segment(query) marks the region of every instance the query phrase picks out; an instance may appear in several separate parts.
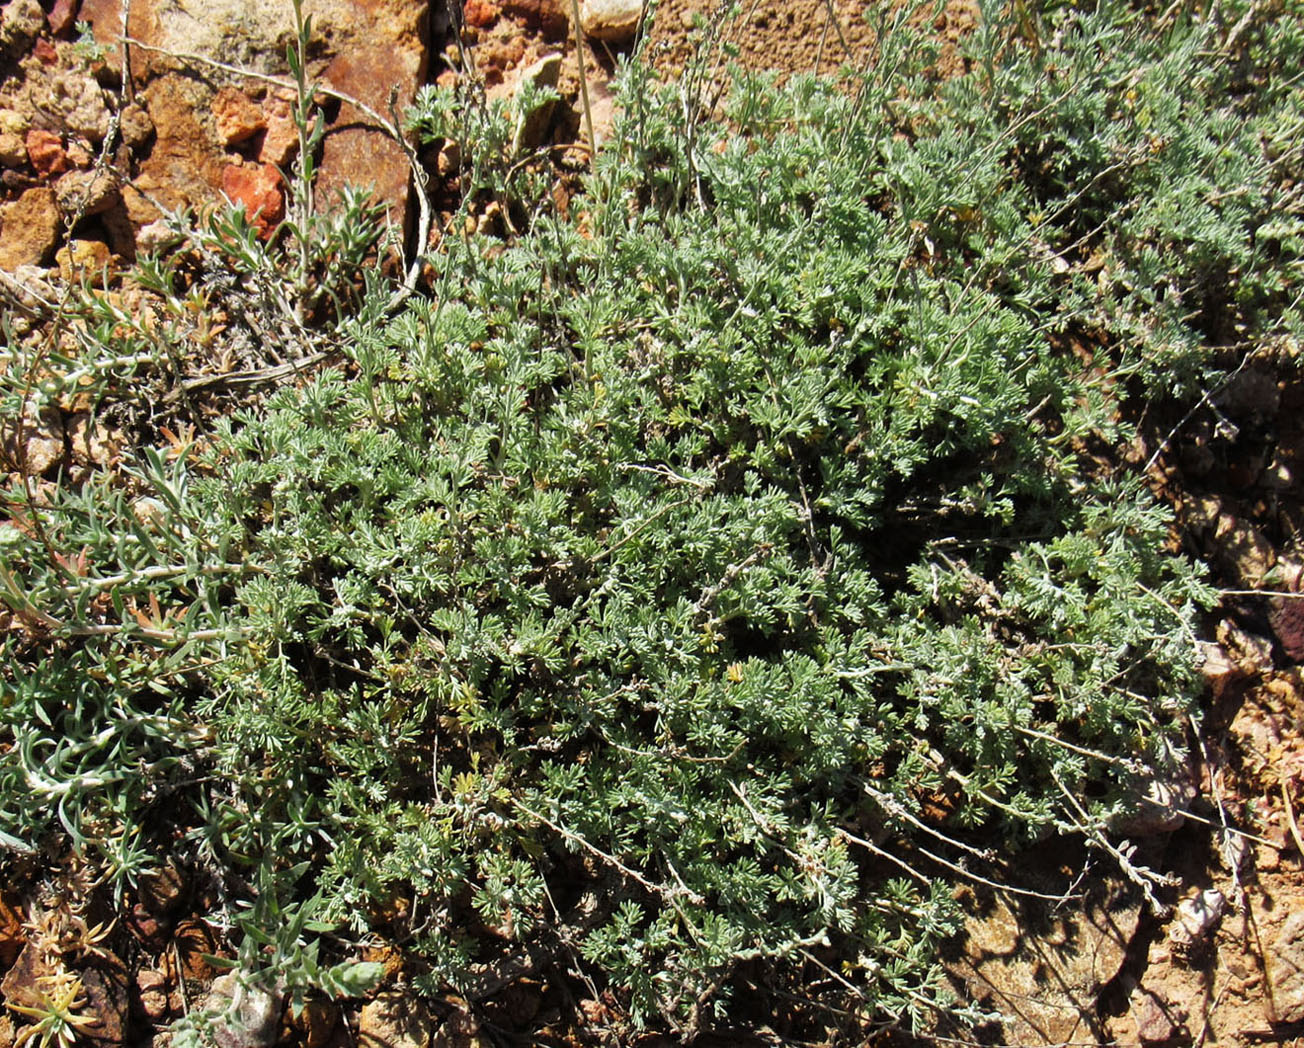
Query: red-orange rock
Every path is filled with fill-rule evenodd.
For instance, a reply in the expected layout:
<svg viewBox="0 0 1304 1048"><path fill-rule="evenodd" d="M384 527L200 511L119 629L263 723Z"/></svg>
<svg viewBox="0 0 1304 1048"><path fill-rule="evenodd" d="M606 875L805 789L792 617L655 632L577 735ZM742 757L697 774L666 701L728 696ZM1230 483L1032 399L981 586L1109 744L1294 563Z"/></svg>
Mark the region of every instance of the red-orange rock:
<svg viewBox="0 0 1304 1048"><path fill-rule="evenodd" d="M230 62L238 40L240 64L254 68L283 69L286 36L293 33L290 5L266 5L260 0L224 0L199 19L185 6L161 0L133 0L130 6L130 35L157 50L130 49L133 79L143 87L158 137L133 182L142 194L123 193L132 221L141 226L160 216L142 197L166 192L165 204L202 206L222 184L224 159L211 123L188 134L170 126L161 109L188 103L204 116L213 96L205 79L185 75L186 61L172 56L189 52ZM418 85L426 83L430 6L425 0L305 0L304 11L312 16L314 29L312 75L320 82L358 100L387 119L393 93L399 111L412 102ZM316 200L328 208L344 185L371 186L397 226L404 227L411 177L405 151L368 114L347 103L340 105L322 144ZM116 48L123 28L120 0L82 0L80 17L92 24L97 42ZM218 83L239 84L237 77L217 75ZM205 194L192 192L192 184L206 181ZM177 178L180 190L166 191Z"/></svg>
<svg viewBox="0 0 1304 1048"><path fill-rule="evenodd" d="M211 108L220 141L227 147L246 141L265 129L267 125L261 108L243 92L227 85L218 91L211 104Z"/></svg>
<svg viewBox="0 0 1304 1048"><path fill-rule="evenodd" d="M34 42L32 53L42 65L53 66L58 64L59 59L57 50L49 40L43 37Z"/></svg>
<svg viewBox="0 0 1304 1048"><path fill-rule="evenodd" d="M285 201L281 186L281 178L276 168L267 163L257 167L234 165L228 165L222 173L222 191L232 203L243 205L247 219L258 229L260 236L266 238L285 213Z"/></svg>
<svg viewBox="0 0 1304 1048"><path fill-rule="evenodd" d="M29 161L41 177L47 178L68 170L70 163L59 136L52 132L40 129L32 129L27 132L25 142Z"/></svg>
<svg viewBox="0 0 1304 1048"><path fill-rule="evenodd" d="M266 130L257 155L259 162L283 167L294 157L299 147L299 132L294 120L291 102L282 98L272 97L265 102L263 108L266 125Z"/></svg>
<svg viewBox="0 0 1304 1048"><path fill-rule="evenodd" d="M62 222L54 191L47 186L38 186L27 190L16 200L0 206L0 268L13 273L20 265L42 265L54 254L62 229Z"/></svg>
<svg viewBox="0 0 1304 1048"><path fill-rule="evenodd" d="M152 81L147 91L137 95L148 107L143 121L156 139L147 154L139 160L134 178L124 185L123 196L128 216L137 229L160 218L160 212L151 201L156 201L168 208L201 210L216 201L226 160L210 126L202 120L211 100L210 90L198 79L177 74L167 74Z"/></svg>
<svg viewBox="0 0 1304 1048"><path fill-rule="evenodd" d="M191 919L178 922L173 940L182 978L203 982L213 978L214 968L204 957L218 955L219 951L211 928L202 920Z"/></svg>
<svg viewBox="0 0 1304 1048"><path fill-rule="evenodd" d="M464 7L464 24L480 28L486 28L493 24L500 16L501 12L497 5L488 0L466 0Z"/></svg>
<svg viewBox="0 0 1304 1048"><path fill-rule="evenodd" d="M57 36L62 34L73 25L79 4L79 0L55 0L54 5L47 15L47 22L52 33Z"/></svg>

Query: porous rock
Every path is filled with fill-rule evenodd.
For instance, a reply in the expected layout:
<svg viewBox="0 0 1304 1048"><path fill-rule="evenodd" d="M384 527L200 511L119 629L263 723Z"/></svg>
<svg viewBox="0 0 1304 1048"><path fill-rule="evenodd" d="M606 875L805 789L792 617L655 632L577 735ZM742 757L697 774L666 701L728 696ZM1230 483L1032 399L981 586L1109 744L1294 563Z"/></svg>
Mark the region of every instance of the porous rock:
<svg viewBox="0 0 1304 1048"><path fill-rule="evenodd" d="M138 889L139 899L149 912L161 916L174 914L184 902L187 885L185 874L175 865L165 864L141 877Z"/></svg>
<svg viewBox="0 0 1304 1048"><path fill-rule="evenodd" d="M425 26L430 6L422 0L305 0L303 12L313 20L314 47L308 75L388 118L392 93L398 110L410 104L425 76L428 60ZM151 83L150 113L160 133L149 161L164 143L165 123L158 111L159 84L166 78L184 79L183 62L166 53L192 53L256 73L286 75L284 41L295 36L291 5L267 5L260 0L205 0L203 18L196 18L187 7L164 0L134 0L130 7L131 36L158 50L131 49L131 69L138 84ZM374 117L354 105L343 103L325 131L316 196L327 207L345 185L368 186L401 225L407 203L410 173L405 151L378 126ZM122 31L119 0L85 0L81 11L101 45L113 45ZM213 202L221 185L221 146L210 131L202 135L207 198L186 203ZM245 77L210 66L201 70L208 81L238 87ZM166 184L158 163L145 165L142 175ZM202 113L213 97L211 90L191 108ZM139 225L159 217L157 211L139 221Z"/></svg>
<svg viewBox="0 0 1304 1048"><path fill-rule="evenodd" d="M203 981L213 976L214 968L205 957L217 955L217 945L212 931L206 922L196 919L178 921L173 938L173 943L183 978ZM168 514L166 508L160 501L147 496L141 496L132 502L133 513L141 524L152 530L162 527Z"/></svg>
<svg viewBox="0 0 1304 1048"><path fill-rule="evenodd" d="M140 227L136 233L135 244L137 254L149 254L161 252L181 242L185 238L163 219L159 219Z"/></svg>
<svg viewBox="0 0 1304 1048"><path fill-rule="evenodd" d="M68 170L70 162L59 135L44 129L31 129L26 133L25 144L28 160L39 176L48 178Z"/></svg>
<svg viewBox="0 0 1304 1048"><path fill-rule="evenodd" d="M97 144L103 140L109 128L110 114L102 88L90 74L80 69L65 69L53 75L32 100L42 109L57 115L64 129Z"/></svg>
<svg viewBox="0 0 1304 1048"><path fill-rule="evenodd" d="M45 14L37 0L11 0L0 11L0 51L12 57L26 51L45 26Z"/></svg>
<svg viewBox="0 0 1304 1048"><path fill-rule="evenodd" d="M305 1002L301 1013L290 1016L290 1027L301 1035L305 1048L325 1048L338 1025L339 1009L333 1002L315 998Z"/></svg>
<svg viewBox="0 0 1304 1048"><path fill-rule="evenodd" d="M78 465L87 466L107 467L115 461L118 453L117 443L105 429L102 423L96 423L90 412L79 412L69 418L66 426L73 459Z"/></svg>
<svg viewBox="0 0 1304 1048"><path fill-rule="evenodd" d="M29 944L22 948L13 964L0 982L0 995L10 1007L23 1007L38 1008L41 1002L38 994L41 980L57 973L37 945Z"/></svg>
<svg viewBox="0 0 1304 1048"><path fill-rule="evenodd" d="M84 217L100 214L117 204L120 199L120 185L118 177L112 170L91 170L87 171L75 170L62 175L55 184L56 199L61 212L66 216Z"/></svg>
<svg viewBox="0 0 1304 1048"><path fill-rule="evenodd" d="M135 175L122 193L129 221L138 228L162 217L158 204L169 210L201 210L217 201L226 158L210 127L202 118L211 96L204 84L196 79L178 74L166 74L153 81L146 90L137 92L137 98L146 108L145 117L156 138L147 155L140 159Z"/></svg>
<svg viewBox="0 0 1304 1048"><path fill-rule="evenodd" d="M151 969L143 969L137 973L136 984L142 1010L151 1021L158 1022L166 1018L168 1011L168 982L164 973Z"/></svg>
<svg viewBox="0 0 1304 1048"><path fill-rule="evenodd" d="M119 129L124 142L134 151L143 148L154 134L155 130L154 124L147 110L138 103L131 103L122 108L119 119Z"/></svg>
<svg viewBox="0 0 1304 1048"><path fill-rule="evenodd" d="M285 167L299 150L299 130L294 121L291 100L274 96L267 99L263 105L266 127L259 149L258 160L262 163Z"/></svg>
<svg viewBox="0 0 1304 1048"><path fill-rule="evenodd" d="M56 253L56 259L61 275L65 281L73 282L87 281L92 287L104 287L113 276L116 268L111 250L104 241L87 239L74 239Z"/></svg>
<svg viewBox="0 0 1304 1048"><path fill-rule="evenodd" d="M28 160L26 144L23 136L14 132L0 131L0 167L11 169L23 166Z"/></svg>
<svg viewBox="0 0 1304 1048"><path fill-rule="evenodd" d="M7 891L0 891L0 968L7 969L12 966L25 942L24 923L21 907L16 896Z"/></svg>
<svg viewBox="0 0 1304 1048"><path fill-rule="evenodd" d="M1210 888L1184 900L1177 908L1170 934L1174 942L1192 944L1206 937L1221 918L1225 908L1226 900L1222 893Z"/></svg>
<svg viewBox="0 0 1304 1048"><path fill-rule="evenodd" d="M58 37L74 25L80 0L55 0L47 16L47 23L51 33Z"/></svg>
<svg viewBox="0 0 1304 1048"><path fill-rule="evenodd" d="M211 109L219 139L227 147L246 141L266 128L266 120L260 106L239 89L229 85L218 91L211 104Z"/></svg>
<svg viewBox="0 0 1304 1048"><path fill-rule="evenodd" d="M500 0L502 13L517 20L527 32L540 32L547 40L558 41L565 39L569 31L569 19L566 12L566 0Z"/></svg>

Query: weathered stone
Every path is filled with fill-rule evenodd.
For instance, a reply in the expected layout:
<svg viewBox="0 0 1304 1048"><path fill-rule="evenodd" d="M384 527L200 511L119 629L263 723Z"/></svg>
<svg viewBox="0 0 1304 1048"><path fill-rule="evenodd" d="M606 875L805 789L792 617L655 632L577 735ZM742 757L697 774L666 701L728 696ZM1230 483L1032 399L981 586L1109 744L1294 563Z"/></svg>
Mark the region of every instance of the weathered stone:
<svg viewBox="0 0 1304 1048"><path fill-rule="evenodd" d="M112 170L96 170L84 171L74 170L60 177L54 187L58 205L63 215L84 217L100 214L117 204L120 200L120 184L117 175Z"/></svg>
<svg viewBox="0 0 1304 1048"><path fill-rule="evenodd" d="M522 35L513 35L506 38L495 37L488 39L476 49L476 68L490 89L490 98L502 97L510 93L511 88L506 83L506 74L520 63L525 53L525 43ZM492 91L496 87L503 87L502 91Z"/></svg>
<svg viewBox="0 0 1304 1048"><path fill-rule="evenodd" d="M1266 1003L1271 1010L1267 1017L1271 1021L1281 1023L1293 1023L1304 1021L1304 910L1299 910L1286 920L1271 946L1270 976L1271 980L1269 999Z"/></svg>
<svg viewBox="0 0 1304 1048"><path fill-rule="evenodd" d="M1241 584L1247 588L1254 588L1260 585L1277 559L1272 544L1262 532L1248 524L1240 523L1223 539L1218 558L1227 565Z"/></svg>
<svg viewBox="0 0 1304 1048"><path fill-rule="evenodd" d="M501 15L501 9L490 0L466 0L463 10L464 24L476 28L487 28L495 23Z"/></svg>
<svg viewBox="0 0 1304 1048"><path fill-rule="evenodd" d="M229 973L213 980L202 1007L220 1014L211 1027L212 1042L219 1048L268 1048L276 1043L280 1028L280 1018L283 1005L282 997L265 989L242 986L237 973Z"/></svg>
<svg viewBox="0 0 1304 1048"><path fill-rule="evenodd" d="M515 19L529 32L539 32L546 40L557 41L563 40L568 36L570 23L564 4L565 0L499 0L503 14Z"/></svg>
<svg viewBox="0 0 1304 1048"><path fill-rule="evenodd" d="M150 969L142 969L136 973L136 984L142 1012L153 1022L163 1021L168 1016L168 979L164 973Z"/></svg>
<svg viewBox="0 0 1304 1048"><path fill-rule="evenodd" d="M11 169L20 167L28 162L28 155L25 141L23 136L12 132L0 132L0 167Z"/></svg>
<svg viewBox="0 0 1304 1048"><path fill-rule="evenodd" d="M76 18L79 0L56 0L47 15L47 23L51 33L57 36L62 35L73 25Z"/></svg>
<svg viewBox="0 0 1304 1048"><path fill-rule="evenodd" d="M549 54L520 72L516 89L518 103L512 148L517 154L540 147L546 139L556 103L555 90L559 81L562 59L560 54ZM531 86L536 89L547 91L550 96L545 100L535 102L527 107L520 101Z"/></svg>
<svg viewBox="0 0 1304 1048"><path fill-rule="evenodd" d="M644 7L643 0L582 0L580 7L581 26L585 34L594 39L615 43L627 41L635 35L642 19Z"/></svg>
<svg viewBox="0 0 1304 1048"><path fill-rule="evenodd" d="M244 208L246 219L257 228L260 236L266 237L285 215L285 201L281 186L281 178L275 167L266 164L254 167L230 165L223 171L222 190L231 202Z"/></svg>
<svg viewBox="0 0 1304 1048"><path fill-rule="evenodd" d="M133 150L138 150L146 145L155 132L154 123L146 109L137 103L130 103L121 110L119 121L119 129L124 142Z"/></svg>
<svg viewBox="0 0 1304 1048"><path fill-rule="evenodd" d="M261 107L240 90L231 86L224 86L218 91L211 104L211 109L219 139L227 147L246 141L265 129L266 123Z"/></svg>
<svg viewBox="0 0 1304 1048"><path fill-rule="evenodd" d="M96 965L83 970L80 974L86 1003L82 1011L95 1017L97 1022L86 1030L83 1035L86 1041L98 1046L121 1045L128 1039L129 997L129 979L124 963L112 954L97 959Z"/></svg>
<svg viewBox="0 0 1304 1048"><path fill-rule="evenodd" d="M1173 832L1184 824L1186 810L1198 795L1195 784L1186 776L1167 779L1153 778L1138 784L1135 806L1128 813L1115 816L1109 820L1109 828L1112 832L1128 838L1142 838Z"/></svg>
<svg viewBox="0 0 1304 1048"><path fill-rule="evenodd" d="M991 899L966 922L967 939L962 957L945 966L959 998L1005 1014L1004 1037L1010 1043L1053 1043L1091 1040L1090 1024L1099 991L1117 975L1140 920L1140 893L1125 882L1101 878L1082 903L1058 907L1034 898L1020 898L1017 912L1002 898ZM1035 862L1030 856L1021 865L1020 887L1054 891L1058 886L1047 878L1045 884L1034 874Z"/></svg>
<svg viewBox="0 0 1304 1048"><path fill-rule="evenodd" d="M0 11L0 50L12 57L27 50L45 26L45 14L37 0L11 0Z"/></svg>
<svg viewBox="0 0 1304 1048"><path fill-rule="evenodd" d="M141 877L138 889L138 897L147 910L156 915L165 916L174 914L184 902L187 889L187 880L182 871L172 864L165 864Z"/></svg>
<svg viewBox="0 0 1304 1048"><path fill-rule="evenodd" d="M33 944L27 944L20 952L0 983L0 994L8 1006L39 1007L41 1002L39 995L42 980L54 975L56 971L46 959L41 950Z"/></svg>
<svg viewBox="0 0 1304 1048"><path fill-rule="evenodd" d="M46 178L62 173L71 166L59 135L45 129L31 129L26 134L25 143L28 159L39 176Z"/></svg>
<svg viewBox="0 0 1304 1048"><path fill-rule="evenodd" d="M469 1008L463 1004L447 1017L432 1040L430 1048L491 1048L491 1043L482 1035L479 1022Z"/></svg>
<svg viewBox="0 0 1304 1048"><path fill-rule="evenodd" d="M158 950L165 944L167 927L165 922L154 916L139 902L129 908L124 918L124 924L127 929L142 945L151 950Z"/></svg>
<svg viewBox="0 0 1304 1048"><path fill-rule="evenodd" d="M91 75L79 69L65 69L55 74L35 100L41 107L57 113L62 124L68 131L83 136L92 143L100 143L107 133L110 122L110 113L104 97L104 91Z"/></svg>
<svg viewBox="0 0 1304 1048"><path fill-rule="evenodd" d="M290 1015L290 1027L300 1035L306 1048L323 1048L330 1040L337 1027L339 1016L339 1008L332 1002L317 998L306 1001L302 1010L297 1016Z"/></svg>
<svg viewBox="0 0 1304 1048"><path fill-rule="evenodd" d="M25 264L14 268L13 273L17 287L11 289L17 301L26 309L36 310L47 304L55 302L57 292L47 278L50 274L49 270L37 265Z"/></svg>
<svg viewBox="0 0 1304 1048"><path fill-rule="evenodd" d="M1257 422L1274 419L1280 407L1281 394L1275 372L1267 367L1248 367L1234 375L1214 399L1215 403L1236 422Z"/></svg>
<svg viewBox="0 0 1304 1048"><path fill-rule="evenodd" d="M137 232L135 241L137 254L148 254L160 252L181 242L185 238L171 227L166 220L160 219L142 226Z"/></svg>
<svg viewBox="0 0 1304 1048"><path fill-rule="evenodd" d="M65 151L69 161L75 168L87 169L95 163L96 155L79 141L74 141L69 143Z"/></svg>
<svg viewBox="0 0 1304 1048"><path fill-rule="evenodd" d="M7 891L0 891L0 968L7 969L12 966L25 943L22 909L16 898Z"/></svg>
<svg viewBox="0 0 1304 1048"><path fill-rule="evenodd" d="M207 88L195 79L175 74L159 77L136 96L147 106L147 114L155 129L155 141L148 154L140 159L136 175L123 190L123 199L129 219L138 228L162 217L159 206L171 210L189 209L200 211L218 202L223 168L227 162L221 147L201 118L210 98Z"/></svg>
<svg viewBox="0 0 1304 1048"><path fill-rule="evenodd" d="M399 109L411 103L418 85L424 81L427 61L424 26L429 6L422 0L306 0L303 12L314 20L314 56L309 74L388 118L392 90ZM196 18L188 8L160 0L135 0L130 8L131 36L166 52L199 54L252 72L285 75L284 41L295 35L290 5L268 7L259 0L206 0L203 18ZM405 152L363 111L345 102L328 128L322 146L317 199L328 207L344 185L369 186L401 225L407 202L410 175ZM130 51L133 74L138 83L151 82L150 113L159 129L159 140L140 174L160 185L168 181L155 158L166 132L157 108L159 79L175 74L185 61L135 47ZM111 46L122 31L119 0L85 0L81 16L92 24L99 43ZM190 165L208 185L207 201L214 200L221 185L221 167L211 170L214 154L220 154L221 144L213 141L201 150L191 143L186 154L206 153L205 170L191 160ZM238 86L244 78L212 67L199 69L208 81ZM137 220L141 225L160 216L156 211ZM211 92L198 109L207 107Z"/></svg>
<svg viewBox="0 0 1304 1048"><path fill-rule="evenodd" d="M284 98L272 96L265 101L263 108L266 127L259 149L258 162L283 167L289 163L298 151L300 145L298 128L294 121L292 103Z"/></svg>
<svg viewBox="0 0 1304 1048"><path fill-rule="evenodd" d="M1219 699L1238 683L1248 680L1251 676L1219 643L1201 640L1198 644L1201 658L1200 667L1201 675L1208 684L1214 698Z"/></svg>
<svg viewBox="0 0 1304 1048"><path fill-rule="evenodd" d="M461 151L459 143L454 140L449 140L441 148L436 161L436 168L440 176L447 178L455 175L460 171L461 163Z"/></svg>
<svg viewBox="0 0 1304 1048"><path fill-rule="evenodd" d="M65 437L62 416L56 408L48 407L37 412L34 406L30 404L21 429L12 418L4 426L3 456L7 463L31 476L42 476L52 471L64 461ZM20 455L18 441L21 436L23 450Z"/></svg>
<svg viewBox="0 0 1304 1048"><path fill-rule="evenodd" d="M105 287L115 275L116 268L111 250L107 244L100 240L78 239L71 241L56 253L56 261L63 279L69 282L87 282L93 287Z"/></svg>
<svg viewBox="0 0 1304 1048"><path fill-rule="evenodd" d="M118 454L117 444L105 430L102 425L96 423L89 412L79 412L69 418L66 425L73 461L82 466L106 467L115 462Z"/></svg>
<svg viewBox="0 0 1304 1048"><path fill-rule="evenodd" d="M1269 615L1270 625L1286 656L1296 662L1304 662L1304 564L1289 557L1283 557L1278 563L1277 570L1280 580L1279 588L1290 595L1274 597L1270 602Z"/></svg>
<svg viewBox="0 0 1304 1048"><path fill-rule="evenodd" d="M173 939L183 978L203 981L212 977L214 969L205 956L215 956L218 951L212 931L206 923L200 920L182 920L177 925ZM157 527L165 520L166 508L156 500L143 496L133 501L132 508L138 520L147 527Z"/></svg>
<svg viewBox="0 0 1304 1048"><path fill-rule="evenodd" d="M1273 647L1270 639L1252 633L1242 628L1233 619L1225 619L1217 625L1216 638L1228 656L1235 660L1244 672L1251 674L1261 673L1273 666Z"/></svg>
<svg viewBox="0 0 1304 1048"><path fill-rule="evenodd" d="M384 993L365 1004L359 1016L357 1041L359 1048L429 1048L435 1031L435 1023L427 1008L419 998L400 993Z"/></svg>
<svg viewBox="0 0 1304 1048"><path fill-rule="evenodd" d="M1139 991L1133 997L1131 1010L1136 1024L1138 1041L1147 1046L1167 1044L1175 1038L1185 1020L1185 1015L1166 1000L1151 992Z"/></svg>
<svg viewBox="0 0 1304 1048"><path fill-rule="evenodd" d="M1174 943L1190 945L1206 937L1221 918L1227 901L1220 891L1210 889L1201 892L1183 901L1177 908L1170 931L1170 937Z"/></svg>

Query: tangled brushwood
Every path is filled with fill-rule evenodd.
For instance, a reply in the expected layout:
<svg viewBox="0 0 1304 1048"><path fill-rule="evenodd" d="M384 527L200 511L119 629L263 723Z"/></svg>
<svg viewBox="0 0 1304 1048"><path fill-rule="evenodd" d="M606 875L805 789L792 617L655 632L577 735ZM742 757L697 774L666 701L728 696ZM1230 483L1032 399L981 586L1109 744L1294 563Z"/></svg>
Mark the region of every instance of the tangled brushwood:
<svg viewBox="0 0 1304 1048"><path fill-rule="evenodd" d="M0 828L6 864L33 869L72 848L123 898L145 871L172 857L202 872L251 994L363 993L380 970L349 964L353 943L396 944L413 991L483 1000L525 974L589 981L632 1022L692 1032L727 1020L741 998L798 1000L823 1027L926 1026L936 1009L965 1012L939 988L937 950L961 923L953 888L971 874L1024 889L1005 858L1049 834L1080 835L1157 894L1113 831L1184 758L1184 727L1199 689L1195 616L1211 595L1129 462L1125 403L1188 393L1229 355L1299 337L1304 22L1294 4L1225 2L1210 20L1104 1L1009 18L990 4L965 76L937 83L926 38L885 12L873 63L836 83L739 75L725 113L710 113L705 75L660 87L636 58L623 70L622 123L568 212L555 206L537 169L511 155L511 113L462 110L442 91L423 94L410 126L429 138L461 138L468 211L506 199L511 236L449 234L428 260L434 279L407 295L364 261L376 218L355 198L349 218L261 239L225 215L146 267L147 282L179 319L135 327L88 287L64 300L77 351L35 361L11 331L3 391L15 417L93 390L108 405L137 383L186 381L167 363L184 354L187 295L239 319L257 305L281 352L316 368L196 435L42 493L28 479L7 491L0 588L9 607L0 711Z"/></svg>

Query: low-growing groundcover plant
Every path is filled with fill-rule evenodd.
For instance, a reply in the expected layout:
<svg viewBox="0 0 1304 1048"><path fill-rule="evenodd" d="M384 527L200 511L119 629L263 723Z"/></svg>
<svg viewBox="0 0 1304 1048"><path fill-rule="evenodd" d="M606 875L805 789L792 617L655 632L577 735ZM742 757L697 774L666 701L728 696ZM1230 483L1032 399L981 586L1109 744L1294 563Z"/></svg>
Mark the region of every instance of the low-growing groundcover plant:
<svg viewBox="0 0 1304 1048"><path fill-rule="evenodd" d="M73 848L125 899L143 872L172 856L204 877L247 984L263 994L360 993L377 972L348 965L355 944L382 939L401 947L414 991L484 999L523 974L547 974L609 992L628 1022L692 1031L746 1017L742 1002L797 999L816 1028L927 1027L937 1011L973 1012L939 988L938 948L961 924L953 889L971 873L1027 889L994 858L1052 834L1081 834L1158 898L1162 889L1109 828L1140 807L1148 782L1179 770L1198 681L1195 622L1211 591L1174 547L1169 515L1123 467L1121 401L1194 391L1232 342L1243 351L1298 334L1301 25L1295 5L1223 4L1216 19L1103 2L1010 21L987 9L967 76L935 83L926 40L886 13L872 65L838 83L740 75L724 118L706 114L694 79L660 88L637 61L624 68L622 127L567 214L516 178L503 114L468 161L468 208L511 190L518 233L445 239L431 290L399 300L375 269L329 331L338 360L193 441L139 452L121 471L62 486L44 507L12 489L0 580L17 625L4 639L0 816L7 864L33 869ZM425 93L412 125L434 139L457 133L448 95Z"/></svg>

